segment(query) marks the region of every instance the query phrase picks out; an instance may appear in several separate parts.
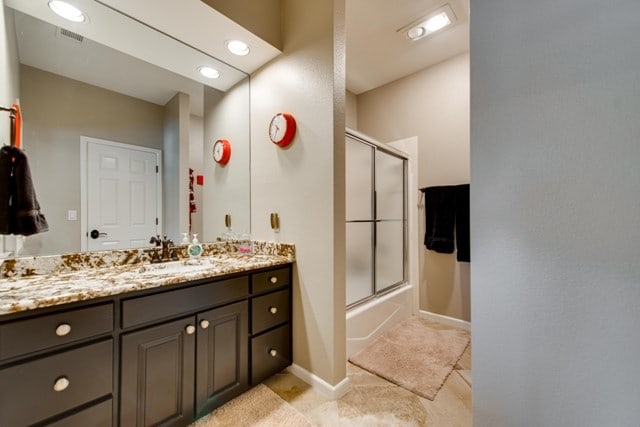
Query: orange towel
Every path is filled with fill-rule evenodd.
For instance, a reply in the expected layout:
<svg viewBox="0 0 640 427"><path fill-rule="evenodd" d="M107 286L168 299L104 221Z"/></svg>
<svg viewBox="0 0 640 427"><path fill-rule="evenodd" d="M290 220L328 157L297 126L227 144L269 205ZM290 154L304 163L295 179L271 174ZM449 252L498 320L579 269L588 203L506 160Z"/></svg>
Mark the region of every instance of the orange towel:
<svg viewBox="0 0 640 427"><path fill-rule="evenodd" d="M11 108L14 108L14 112L12 115L12 127L11 132L12 138L11 145L17 148L21 148L21 136L22 132L21 117L20 106L14 103Z"/></svg>

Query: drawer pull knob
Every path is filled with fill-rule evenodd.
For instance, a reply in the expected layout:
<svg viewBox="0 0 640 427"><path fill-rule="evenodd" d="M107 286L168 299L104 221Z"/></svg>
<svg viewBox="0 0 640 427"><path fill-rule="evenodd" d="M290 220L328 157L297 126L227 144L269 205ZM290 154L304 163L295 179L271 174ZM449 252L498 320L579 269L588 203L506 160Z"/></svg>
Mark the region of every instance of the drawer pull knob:
<svg viewBox="0 0 640 427"><path fill-rule="evenodd" d="M57 326L55 332L57 336L62 337L68 335L71 331L71 325L67 324L68 323L64 323Z"/></svg>
<svg viewBox="0 0 640 427"><path fill-rule="evenodd" d="M60 392L65 390L66 389L67 389L70 384L70 383L67 377L63 376L58 378L57 378L54 384L53 388L56 392Z"/></svg>
<svg viewBox="0 0 640 427"><path fill-rule="evenodd" d="M277 307L272 306L272 307L269 308L269 311L270 313L275 315L276 314L278 310Z"/></svg>
<svg viewBox="0 0 640 427"><path fill-rule="evenodd" d="M210 323L208 320L201 320L200 323L201 328L203 329L207 329L209 327Z"/></svg>
<svg viewBox="0 0 640 427"><path fill-rule="evenodd" d="M273 276L272 275L269 279L269 280L272 284L276 284L278 280L277 277Z"/></svg>
<svg viewBox="0 0 640 427"><path fill-rule="evenodd" d="M277 352L275 349L270 349L269 352L270 356L275 357L276 357L278 353Z"/></svg>
<svg viewBox="0 0 640 427"><path fill-rule="evenodd" d="M194 334L196 330L195 326L191 325L187 325L185 329L186 334L190 335Z"/></svg>

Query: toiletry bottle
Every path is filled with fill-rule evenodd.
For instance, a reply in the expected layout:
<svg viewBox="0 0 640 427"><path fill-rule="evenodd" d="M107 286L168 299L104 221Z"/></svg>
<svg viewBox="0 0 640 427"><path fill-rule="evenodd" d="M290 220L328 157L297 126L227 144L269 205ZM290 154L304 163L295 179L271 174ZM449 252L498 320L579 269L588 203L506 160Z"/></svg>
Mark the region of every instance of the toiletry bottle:
<svg viewBox="0 0 640 427"><path fill-rule="evenodd" d="M193 239L191 243L188 247L188 250L189 256L193 258L201 255L203 251L202 244L200 244L197 238L197 234L194 234L194 235Z"/></svg>
<svg viewBox="0 0 640 427"><path fill-rule="evenodd" d="M251 241L251 236L250 234L245 232L240 236L238 244L238 252L244 254L249 254L252 252Z"/></svg>
<svg viewBox="0 0 640 427"><path fill-rule="evenodd" d="M182 239L181 243L187 245L190 243L189 240L188 233L184 232L186 233L182 233Z"/></svg>

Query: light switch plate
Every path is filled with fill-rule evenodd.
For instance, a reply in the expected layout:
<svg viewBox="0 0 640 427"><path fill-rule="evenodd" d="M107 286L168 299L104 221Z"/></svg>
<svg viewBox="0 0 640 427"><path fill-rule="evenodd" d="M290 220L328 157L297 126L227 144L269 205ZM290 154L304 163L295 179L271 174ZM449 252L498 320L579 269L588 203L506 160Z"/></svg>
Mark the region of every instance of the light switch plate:
<svg viewBox="0 0 640 427"><path fill-rule="evenodd" d="M68 213L68 220L71 221L76 221L77 219L77 211L75 210L69 210Z"/></svg>

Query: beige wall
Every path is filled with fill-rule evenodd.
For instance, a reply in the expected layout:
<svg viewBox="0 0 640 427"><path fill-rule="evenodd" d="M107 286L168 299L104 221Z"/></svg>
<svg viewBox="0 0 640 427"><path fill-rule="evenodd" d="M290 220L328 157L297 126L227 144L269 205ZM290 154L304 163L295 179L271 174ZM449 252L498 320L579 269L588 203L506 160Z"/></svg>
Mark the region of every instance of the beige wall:
<svg viewBox="0 0 640 427"><path fill-rule="evenodd" d="M469 94L469 54L467 53L371 91L357 95L357 129L381 141L392 141L417 135L419 146L419 187L468 183L470 179ZM420 255L420 308L424 310L464 320L470 320L470 300L469 263L457 263L454 254L441 254L427 250L421 244ZM424 208L420 212L420 242L424 240Z"/></svg>
<svg viewBox="0 0 640 427"><path fill-rule="evenodd" d="M293 346L294 362L334 386L346 377L344 237L344 154L341 150L344 139L344 15L344 1L284 0L282 4L283 14L283 54L251 76L251 162L252 228L254 236L259 239L294 242L298 256L294 271L293 296ZM269 141L266 130L272 115L282 111L292 112L297 122L297 134L291 146L281 149ZM274 233L269 226L269 212L279 212L281 220L281 233Z"/></svg>
<svg viewBox="0 0 640 427"><path fill-rule="evenodd" d="M80 221L67 221L67 210L76 210L80 219L80 136L82 135L162 150L163 130L163 107L73 80L26 66L21 66L21 83L20 88L24 130L24 147L28 155L38 199L50 226L49 232L27 237L23 255L32 255L75 252L80 251Z"/></svg>
<svg viewBox="0 0 640 427"><path fill-rule="evenodd" d="M165 105L164 112L163 166L163 234L175 242L181 242L181 234L189 231L188 222L189 206L188 177L191 124L189 105L189 95L182 93L178 93Z"/></svg>
<svg viewBox="0 0 640 427"><path fill-rule="evenodd" d="M201 0L218 11L280 50L282 49L281 20L280 10L281 8L281 0Z"/></svg>
<svg viewBox="0 0 640 427"><path fill-rule="evenodd" d="M0 23L3 23L0 33L0 106L9 107L19 98L19 66L13 15L12 9L5 9L3 6L3 0L0 0ZM8 144L10 139L10 121L8 112L0 112L0 145ZM0 256L5 252L10 252L16 249L16 236L0 236Z"/></svg>
<svg viewBox="0 0 640 427"><path fill-rule="evenodd" d="M353 93L349 91L346 91L346 104L345 115L346 127L354 130L358 130L358 125L357 96Z"/></svg>
<svg viewBox="0 0 640 427"><path fill-rule="evenodd" d="M471 41L472 228L473 388L473 423L474 427L514 426L638 426L640 418L639 391L640 371L630 359L640 354L640 264L637 259L640 247L640 119L640 97L638 91L640 79L640 1L614 1L603 16L601 2L574 0L547 2L494 0L473 2Z"/></svg>
<svg viewBox="0 0 640 427"><path fill-rule="evenodd" d="M212 241L221 236L226 229L224 221L225 214L231 214L233 232L237 234L251 231L250 198L250 168L249 79L247 78L225 93L209 88L205 89L204 145L203 160L205 175L204 198L204 241ZM220 139L227 139L231 145L231 156L229 162L224 166L216 163L213 158L213 144Z"/></svg>
<svg viewBox="0 0 640 427"><path fill-rule="evenodd" d="M19 67L13 15L13 9L4 9L2 0L0 0L0 22L3 22L2 29L0 33L0 106L9 107L19 98ZM8 112L0 112L0 144L5 144L9 142L10 138L10 121Z"/></svg>

